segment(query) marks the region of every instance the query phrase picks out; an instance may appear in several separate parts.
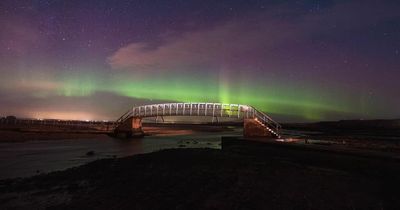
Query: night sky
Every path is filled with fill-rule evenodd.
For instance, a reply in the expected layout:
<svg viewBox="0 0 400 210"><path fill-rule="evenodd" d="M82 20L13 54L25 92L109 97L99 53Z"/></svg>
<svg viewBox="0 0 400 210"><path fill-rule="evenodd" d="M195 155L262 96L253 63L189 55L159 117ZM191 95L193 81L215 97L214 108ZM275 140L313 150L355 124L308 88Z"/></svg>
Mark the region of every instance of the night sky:
<svg viewBox="0 0 400 210"><path fill-rule="evenodd" d="M0 116L13 115L20 117L104 120L112 120L117 118L133 105L167 102L215 102L249 104L264 111L279 121L310 121L352 119L400 118L400 2L396 0L387 1L381 0L338 1L322 0L293 1L229 0L225 1L207 0L148 0L138 1L64 0L45 1L39 0L0 0Z"/></svg>

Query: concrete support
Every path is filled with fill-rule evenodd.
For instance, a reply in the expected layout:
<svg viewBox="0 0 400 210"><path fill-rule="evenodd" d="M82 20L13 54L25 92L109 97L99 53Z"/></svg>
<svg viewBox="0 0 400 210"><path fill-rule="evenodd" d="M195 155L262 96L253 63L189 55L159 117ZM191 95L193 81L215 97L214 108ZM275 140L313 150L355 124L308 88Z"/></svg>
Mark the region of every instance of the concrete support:
<svg viewBox="0 0 400 210"><path fill-rule="evenodd" d="M263 124L258 121L254 119L244 119L243 136L246 137L274 137L274 136Z"/></svg>
<svg viewBox="0 0 400 210"><path fill-rule="evenodd" d="M136 117L131 117L129 118L114 130L116 136L123 136L128 138L131 137L137 137L144 136L144 133L142 129L142 118Z"/></svg>

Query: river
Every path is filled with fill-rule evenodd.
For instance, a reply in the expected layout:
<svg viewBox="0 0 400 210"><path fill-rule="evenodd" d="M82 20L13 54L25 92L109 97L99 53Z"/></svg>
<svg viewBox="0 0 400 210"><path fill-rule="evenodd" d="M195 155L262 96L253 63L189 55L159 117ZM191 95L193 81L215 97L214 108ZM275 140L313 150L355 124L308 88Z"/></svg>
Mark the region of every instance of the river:
<svg viewBox="0 0 400 210"><path fill-rule="evenodd" d="M152 152L164 149L173 148L208 148L221 149L221 136L237 136L241 135L241 130L236 131L210 132L205 131L192 133L184 135L163 135L147 136L142 138L122 139L113 138L102 134L98 138L58 140L24 141L24 142L0 143L0 179L14 178L19 177L25 177L53 171L61 170L77 166L93 161L97 159L119 157ZM94 155L88 155L88 151L93 151Z"/></svg>

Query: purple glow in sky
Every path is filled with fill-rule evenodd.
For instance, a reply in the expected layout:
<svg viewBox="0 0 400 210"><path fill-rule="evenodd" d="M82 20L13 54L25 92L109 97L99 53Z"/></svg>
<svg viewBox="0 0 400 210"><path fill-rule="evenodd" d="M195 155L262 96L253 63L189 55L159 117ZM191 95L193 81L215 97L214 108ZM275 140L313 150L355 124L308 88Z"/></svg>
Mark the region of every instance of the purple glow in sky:
<svg viewBox="0 0 400 210"><path fill-rule="evenodd" d="M377 1L369 0L333 1L306 0L302 1L210 1L80 1L76 0L64 1L20 1L2 0L0 4L0 115L14 115L26 117L84 119L113 119L133 105L170 101L202 101L251 104L282 121L310 121L347 119L400 118L400 104L400 2L391 0Z"/></svg>

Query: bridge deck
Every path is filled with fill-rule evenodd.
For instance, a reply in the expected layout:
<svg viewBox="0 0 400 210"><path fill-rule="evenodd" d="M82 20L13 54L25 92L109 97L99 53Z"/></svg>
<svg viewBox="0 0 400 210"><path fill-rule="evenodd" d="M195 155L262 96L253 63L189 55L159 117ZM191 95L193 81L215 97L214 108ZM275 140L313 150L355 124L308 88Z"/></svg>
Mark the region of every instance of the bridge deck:
<svg viewBox="0 0 400 210"><path fill-rule="evenodd" d="M209 103L165 103L163 104L158 104L146 105L134 107L130 110L129 110L116 121L116 127L125 121L129 118L133 117L138 118L156 117L163 116L201 116L220 117L224 117L242 119L254 119L258 122L265 126L274 135L278 137L280 128L281 128L280 124L271 119L269 116L251 106L238 104Z"/></svg>

